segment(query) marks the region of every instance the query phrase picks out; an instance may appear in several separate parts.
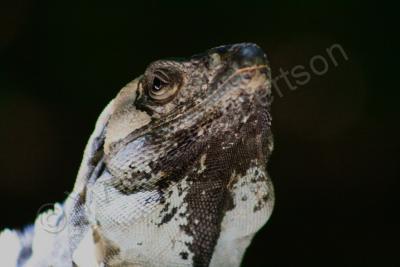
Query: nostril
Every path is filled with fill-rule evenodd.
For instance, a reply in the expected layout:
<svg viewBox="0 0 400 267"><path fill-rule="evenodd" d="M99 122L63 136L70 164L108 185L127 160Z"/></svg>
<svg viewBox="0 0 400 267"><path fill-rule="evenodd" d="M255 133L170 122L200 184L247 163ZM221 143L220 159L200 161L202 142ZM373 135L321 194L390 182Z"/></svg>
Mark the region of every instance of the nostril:
<svg viewBox="0 0 400 267"><path fill-rule="evenodd" d="M237 63L240 67L247 67L255 65L261 65L266 63L266 59L263 50L256 45L254 44L248 44L241 46L232 56L232 60Z"/></svg>
<svg viewBox="0 0 400 267"><path fill-rule="evenodd" d="M247 58L251 58L260 57L260 58L264 57L264 54L262 50L258 47L254 45L250 45L245 47L239 50L241 51L239 52L241 56Z"/></svg>

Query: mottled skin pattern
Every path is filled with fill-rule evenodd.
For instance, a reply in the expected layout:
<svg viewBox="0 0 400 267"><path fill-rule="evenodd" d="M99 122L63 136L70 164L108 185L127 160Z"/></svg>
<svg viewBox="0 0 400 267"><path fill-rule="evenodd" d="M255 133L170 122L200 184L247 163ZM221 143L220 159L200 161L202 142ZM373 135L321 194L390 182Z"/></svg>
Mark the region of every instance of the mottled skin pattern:
<svg viewBox="0 0 400 267"><path fill-rule="evenodd" d="M266 170L266 165L273 148L270 111L270 70L263 51L254 44L238 44L218 47L185 60L162 60L152 63L141 76L126 86L104 111L89 142L73 193L64 204L64 214L59 217L68 220L67 234L58 233L52 242L57 244L66 239L68 252L51 252L50 256L57 254L65 261L60 266L86 266L93 264L112 266L239 266L244 253L253 236L267 221L272 211L274 201L273 188ZM42 262L34 252L27 261L29 266L41 266Z"/></svg>

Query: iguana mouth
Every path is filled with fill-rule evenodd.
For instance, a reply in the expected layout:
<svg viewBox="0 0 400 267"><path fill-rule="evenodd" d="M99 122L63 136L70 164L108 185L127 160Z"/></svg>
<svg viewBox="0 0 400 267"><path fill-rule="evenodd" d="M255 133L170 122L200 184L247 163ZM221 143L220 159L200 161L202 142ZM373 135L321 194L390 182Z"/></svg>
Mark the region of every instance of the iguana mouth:
<svg viewBox="0 0 400 267"><path fill-rule="evenodd" d="M226 77L222 82L210 84L216 88L201 102L186 109L184 113L178 116L174 116L157 124L151 123L130 133L123 139L111 144L110 153L106 153L104 159L109 173L114 177L121 177L123 168L119 164L115 162L115 158L125 159L136 156L127 156L124 151L135 151L139 155L141 150L146 147L146 151L153 151L158 156L153 156L151 161L156 162L167 155L172 151L179 149L179 144L183 142L187 145L195 143L196 136L201 132L208 128L212 128L221 121L226 125L230 125L230 127L238 126L249 118L252 113L258 113L259 117L261 113L266 116L267 108L257 104L255 99L257 94L256 89L269 90L270 85L268 77L269 69L268 65L264 64L260 65L244 67L235 70ZM130 194L139 190L152 190L164 182L166 174L162 171L165 175L153 175L159 172L154 170L140 171L138 169L142 166L149 164L149 158L144 156L140 157L134 163L129 165L131 169L137 170L131 174L128 180L135 181L136 186L128 187L120 186L120 179L114 180L111 183L123 193ZM167 129L174 129L167 133L177 135L163 141L153 141L154 136L159 137ZM228 119L223 117L231 117L229 106L235 106L235 110L237 117ZM242 105L246 105L250 110L242 110L237 108ZM162 142L162 150L160 147L158 142ZM240 86L235 79L239 79Z"/></svg>

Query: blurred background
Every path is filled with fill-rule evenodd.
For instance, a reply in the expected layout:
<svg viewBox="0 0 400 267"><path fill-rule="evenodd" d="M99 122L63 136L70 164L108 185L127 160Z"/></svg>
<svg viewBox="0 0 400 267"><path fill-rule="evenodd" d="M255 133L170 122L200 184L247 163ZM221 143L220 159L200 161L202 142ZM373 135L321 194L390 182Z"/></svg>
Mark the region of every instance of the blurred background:
<svg viewBox="0 0 400 267"><path fill-rule="evenodd" d="M161 58L189 56L221 44L244 42L256 42L266 51L275 77L300 65L310 74L309 79L287 76L292 86L281 78L278 83L281 94L274 90L273 125L276 146L269 167L276 190L276 208L270 221L256 237L245 257L244 266L399 266L399 194L399 87L393 81L398 78L395 42L387 37L397 35L394 8L383 3L371 3L364 1L309 1L211 2L145 1L109 2L67 1L1 0L0 8L0 227L20 227L33 221L39 208L44 204L63 200L72 188L86 142L102 109L125 84L142 73L150 62ZM348 58L335 51L336 67L326 50L334 44L340 45ZM318 76L314 70L326 71Z"/></svg>

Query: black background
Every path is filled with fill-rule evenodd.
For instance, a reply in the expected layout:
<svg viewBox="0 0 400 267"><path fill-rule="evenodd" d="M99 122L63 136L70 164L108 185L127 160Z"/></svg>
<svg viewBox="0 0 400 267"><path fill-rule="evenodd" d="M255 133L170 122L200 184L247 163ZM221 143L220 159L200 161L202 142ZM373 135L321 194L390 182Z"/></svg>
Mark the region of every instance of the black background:
<svg viewBox="0 0 400 267"><path fill-rule="evenodd" d="M269 167L275 186L277 199L274 214L267 225L256 237L245 257L243 266L399 266L399 211L398 193L399 189L399 98L397 64L394 53L398 46L388 37L399 35L395 28L395 8L382 2L347 1L323 2L315 1L211 2L131 1L127 2L49 1L17 0L0 3L0 227L20 227L34 220L37 211L42 204L61 201L72 188L84 147L100 111L122 86L140 74L151 61L165 57L188 56L217 45L247 41L259 44L268 54L273 72L277 76L279 68L290 71L295 65L303 65L311 75L311 81L293 90L281 84L282 98L275 94L273 106L273 127L276 145ZM327 58L326 49L334 44L340 44L348 56L348 61L338 56L338 67L330 64L326 75L315 75L310 68L310 59L317 55Z"/></svg>

